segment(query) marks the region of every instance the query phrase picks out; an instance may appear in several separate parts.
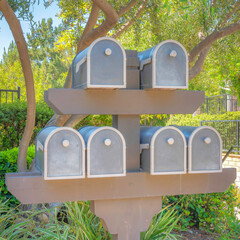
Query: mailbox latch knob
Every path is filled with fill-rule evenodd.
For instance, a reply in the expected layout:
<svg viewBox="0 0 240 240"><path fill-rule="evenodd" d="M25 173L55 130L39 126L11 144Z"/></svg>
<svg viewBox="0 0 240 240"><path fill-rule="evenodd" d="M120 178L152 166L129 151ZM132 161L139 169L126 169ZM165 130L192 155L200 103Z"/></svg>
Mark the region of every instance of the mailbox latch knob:
<svg viewBox="0 0 240 240"><path fill-rule="evenodd" d="M105 55L110 56L112 54L112 50L110 48L106 48L105 51Z"/></svg>
<svg viewBox="0 0 240 240"><path fill-rule="evenodd" d="M104 143L106 146L110 146L111 144L111 140L110 139L106 139L105 138Z"/></svg>
<svg viewBox="0 0 240 240"><path fill-rule="evenodd" d="M204 141L206 144L210 144L211 142L211 138L210 137L206 137L205 139L204 137Z"/></svg>
<svg viewBox="0 0 240 240"><path fill-rule="evenodd" d="M168 138L167 141L169 145L173 145L175 141L174 140L173 138Z"/></svg>
<svg viewBox="0 0 240 240"><path fill-rule="evenodd" d="M170 57L174 57L174 59L177 55L177 52L174 50L173 49L170 53Z"/></svg>
<svg viewBox="0 0 240 240"><path fill-rule="evenodd" d="M68 147L70 143L69 140L63 140L62 143L63 148L64 147Z"/></svg>

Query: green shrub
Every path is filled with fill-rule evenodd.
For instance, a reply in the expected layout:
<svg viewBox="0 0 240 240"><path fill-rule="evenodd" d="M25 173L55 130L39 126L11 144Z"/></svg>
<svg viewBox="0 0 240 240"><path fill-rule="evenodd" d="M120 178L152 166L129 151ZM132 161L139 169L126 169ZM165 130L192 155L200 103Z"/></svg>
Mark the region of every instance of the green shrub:
<svg viewBox="0 0 240 240"><path fill-rule="evenodd" d="M27 111L27 106L26 102L22 102L16 101L17 102L0 105L0 150L2 151L16 147L18 147L23 133L26 121ZM53 110L49 107L43 102L41 102L36 104L36 119L34 131L33 135L31 139L30 145L34 144L34 141L39 131L44 127L54 114ZM112 123L112 119L111 115L90 115L82 120L75 128L77 129L81 127L86 125L103 126L110 126Z"/></svg>
<svg viewBox="0 0 240 240"><path fill-rule="evenodd" d="M15 205L19 203L17 199L8 191L6 186L5 183L5 175L6 173L15 172L17 171L17 164L18 148L13 148L13 149L5 151L1 151L0 154L0 201L4 201L9 200L8 203L10 205ZM35 155L35 148L36 147L32 146L28 148L27 161L29 167Z"/></svg>
<svg viewBox="0 0 240 240"><path fill-rule="evenodd" d="M43 206L41 210L35 208L30 211L23 211L18 208L12 209L4 203L0 202L0 239L13 239L11 240L26 239L50 240L54 239L71 240L79 239L84 240L109 240L113 238L103 227L99 218L97 217L90 211L89 202L66 202L58 212L56 210L54 218L50 213L55 209L47 209ZM161 239L176 239L177 235L171 232L175 228L180 216L176 217L172 210L165 208L159 214L155 215L147 232L142 234L142 240Z"/></svg>
<svg viewBox="0 0 240 240"><path fill-rule="evenodd" d="M239 111L237 112L228 112L224 114L213 115L203 114L193 116L192 114L177 114L172 116L167 123L167 125L171 125L188 126L200 126L200 122L206 120L240 120L240 113Z"/></svg>
<svg viewBox="0 0 240 240"><path fill-rule="evenodd" d="M0 105L0 149L1 151L13 148L18 147L23 133L26 121L27 111L27 106L26 102L21 102L17 101L17 102L6 104ZM31 143L32 145L37 134L46 124L49 120L53 114L53 112L44 102L36 104L36 124L30 145Z"/></svg>
<svg viewBox="0 0 240 240"><path fill-rule="evenodd" d="M240 206L238 202L239 191L237 187L232 184L227 191L222 193L197 194L193 195L174 196L164 197L164 205L174 204L178 203L173 207L177 210L178 214L181 214L180 223L182 228L186 228L192 226L212 232L223 233L230 234L228 233L236 234L236 231L230 228L237 222L240 224L235 215L235 208ZM237 233L240 234L240 232Z"/></svg>
<svg viewBox="0 0 240 240"><path fill-rule="evenodd" d="M75 129L79 129L81 127L89 125L96 126L111 126L112 124L112 116L110 115L89 115L75 126Z"/></svg>

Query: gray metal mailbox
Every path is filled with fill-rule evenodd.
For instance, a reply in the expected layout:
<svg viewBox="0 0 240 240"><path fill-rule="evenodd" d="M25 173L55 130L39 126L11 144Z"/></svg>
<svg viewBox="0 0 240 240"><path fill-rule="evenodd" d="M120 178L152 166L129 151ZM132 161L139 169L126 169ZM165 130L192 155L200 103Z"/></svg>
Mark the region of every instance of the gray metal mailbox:
<svg viewBox="0 0 240 240"><path fill-rule="evenodd" d="M42 172L45 180L58 179L62 179L85 178L85 144L83 139L81 135L75 130L71 128L67 127L46 127L39 132L36 139L36 152L35 156L36 164L36 168Z"/></svg>
<svg viewBox="0 0 240 240"><path fill-rule="evenodd" d="M116 129L112 127L101 127L87 126L79 129L80 134L82 135L85 141L87 148L87 176L90 178L105 177L109 177L126 176L126 145L125 140L121 133Z"/></svg>
<svg viewBox="0 0 240 240"><path fill-rule="evenodd" d="M141 89L157 88L178 89L184 89L188 88L188 56L186 51L184 47L179 43L175 41L171 40L167 40L154 47L142 52L138 54L140 61L141 83Z"/></svg>
<svg viewBox="0 0 240 240"><path fill-rule="evenodd" d="M116 40L112 38L107 37L103 37L94 41L88 48L77 54L73 61L72 66L72 78L73 88L79 88L83 89L88 88L126 88L126 55L125 51L120 43Z"/></svg>
<svg viewBox="0 0 240 240"><path fill-rule="evenodd" d="M214 128L208 126L196 127L192 127L184 126L178 127L182 132L185 136L187 141L188 149L188 173L205 173L218 172L222 172L222 141L220 135Z"/></svg>
<svg viewBox="0 0 240 240"><path fill-rule="evenodd" d="M152 175L161 175L178 174L182 174L186 173L187 165L186 167L187 160L186 147L187 149L186 141L184 136L180 130L172 126L168 126L166 127L141 127L140 136L140 142L142 151L141 156L141 167L143 170L148 172Z"/></svg>

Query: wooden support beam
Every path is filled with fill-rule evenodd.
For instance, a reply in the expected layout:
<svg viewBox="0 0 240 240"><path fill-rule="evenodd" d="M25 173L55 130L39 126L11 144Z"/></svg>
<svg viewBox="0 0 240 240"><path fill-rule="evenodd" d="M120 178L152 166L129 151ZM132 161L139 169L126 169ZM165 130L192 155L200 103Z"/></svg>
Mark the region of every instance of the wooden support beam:
<svg viewBox="0 0 240 240"><path fill-rule="evenodd" d="M200 193L223 192L233 183L236 177L236 168L225 168L222 173L185 174L181 175L154 175L154 176L144 172L128 173L125 177L107 178L100 178L90 179L92 178L65 180L44 180L42 176L38 173L10 173L6 174L6 183L9 191L24 204L28 204L71 201L90 200L121 199L144 197L152 197L170 195L193 194Z"/></svg>
<svg viewBox="0 0 240 240"><path fill-rule="evenodd" d="M204 92L198 91L170 90L116 90L92 90L70 89L50 89L45 92L45 102L58 114L93 114L132 115L151 114L189 114L195 112L199 106L204 102Z"/></svg>

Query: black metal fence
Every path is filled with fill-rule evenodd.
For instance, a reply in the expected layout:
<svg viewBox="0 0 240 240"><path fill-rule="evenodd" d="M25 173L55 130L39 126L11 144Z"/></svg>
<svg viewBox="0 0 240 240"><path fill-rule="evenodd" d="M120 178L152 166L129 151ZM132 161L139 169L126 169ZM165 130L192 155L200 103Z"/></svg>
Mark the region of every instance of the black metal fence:
<svg viewBox="0 0 240 240"><path fill-rule="evenodd" d="M231 147L236 146L240 146L240 120L213 120L211 121L201 121L201 126L210 126L214 128L220 133L223 143L223 151L227 152ZM233 152L237 154L240 154L240 150L239 148L235 148L234 150L233 148Z"/></svg>
<svg viewBox="0 0 240 240"><path fill-rule="evenodd" d="M9 102L9 101L13 102L16 98L20 100L20 87L18 87L17 90L12 90L0 89L0 104Z"/></svg>
<svg viewBox="0 0 240 240"><path fill-rule="evenodd" d="M221 114L230 111L239 111L240 109L239 103L236 97L225 94L224 95L220 95L208 97L206 97L204 103L201 108L201 113L214 114Z"/></svg>

